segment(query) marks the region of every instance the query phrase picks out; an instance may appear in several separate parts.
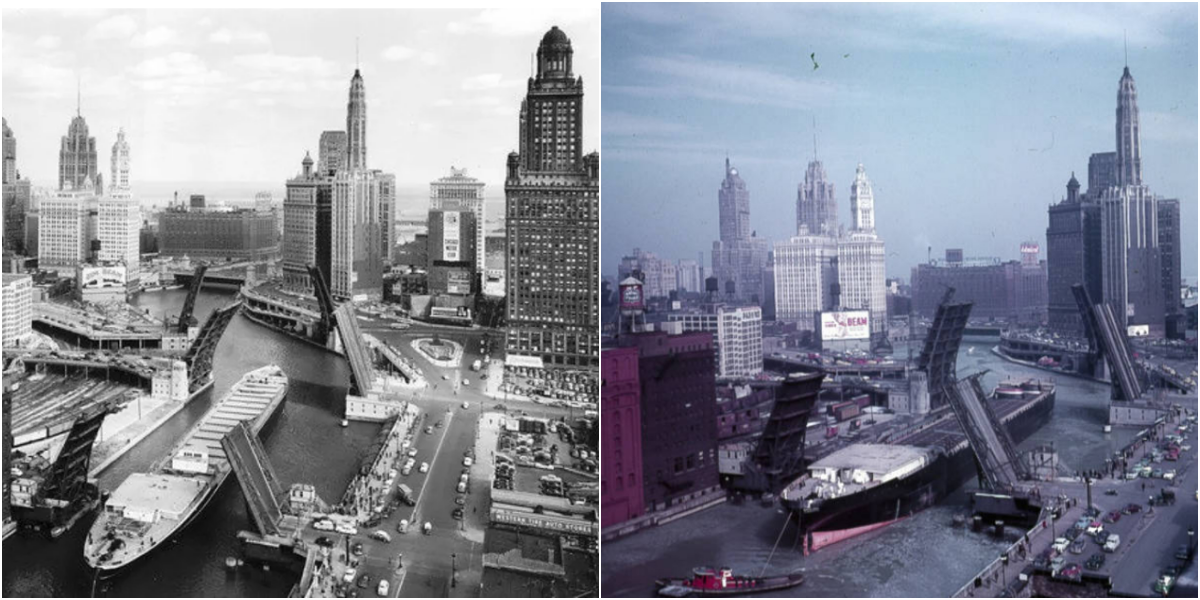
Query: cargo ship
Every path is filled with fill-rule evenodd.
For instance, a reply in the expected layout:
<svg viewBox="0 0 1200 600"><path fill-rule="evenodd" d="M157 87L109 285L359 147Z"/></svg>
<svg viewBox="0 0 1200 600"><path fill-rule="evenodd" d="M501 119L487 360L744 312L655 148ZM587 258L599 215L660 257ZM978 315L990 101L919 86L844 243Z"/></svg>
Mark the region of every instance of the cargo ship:
<svg viewBox="0 0 1200 600"><path fill-rule="evenodd" d="M247 373L199 421L166 456L152 466L148 472L132 474L110 495L88 534L84 548L85 561L102 577L112 575L138 561L185 529L207 506L232 470L221 446L221 438L240 422L246 421L255 435L259 434L282 405L289 388L289 379L279 366L270 365Z"/></svg>
<svg viewBox="0 0 1200 600"><path fill-rule="evenodd" d="M805 576L801 573L762 577L735 576L729 568L715 569L704 567L694 568L692 577L686 579L680 578L661 579L655 582L659 596L668 597L715 596L730 596L750 594L757 594L788 589L802 584Z"/></svg>
<svg viewBox="0 0 1200 600"><path fill-rule="evenodd" d="M944 405L913 426L886 434L879 443L853 443L808 464L805 474L786 486L779 496L791 519L797 517L803 536L803 549L806 554L837 542L881 528L932 506L976 474L975 458L960 424L950 408ZM1019 442L1048 422L1055 404L1055 389L1052 383L1029 380L1000 383L987 400L1015 442Z"/></svg>

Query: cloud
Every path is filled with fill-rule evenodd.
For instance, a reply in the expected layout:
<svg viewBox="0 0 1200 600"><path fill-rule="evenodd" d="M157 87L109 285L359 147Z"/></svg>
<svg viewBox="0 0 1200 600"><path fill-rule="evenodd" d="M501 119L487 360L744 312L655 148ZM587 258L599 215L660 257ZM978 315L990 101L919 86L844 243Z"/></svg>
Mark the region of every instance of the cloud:
<svg viewBox="0 0 1200 600"><path fill-rule="evenodd" d="M522 82L520 79L505 79L504 75L500 73L489 73L470 77L463 80L461 84L461 88L468 91L487 90L512 87L519 87Z"/></svg>
<svg viewBox="0 0 1200 600"><path fill-rule="evenodd" d="M645 57L637 60L638 68L649 73L654 85L631 85L614 82L605 86L605 91L640 97L669 97L699 99L730 103L798 109L809 109L857 100L861 95L841 85L818 79L801 79L755 65L703 59L692 55Z"/></svg>
<svg viewBox="0 0 1200 600"><path fill-rule="evenodd" d="M1197 138L1197 124L1195 120L1179 113L1173 112L1144 111L1139 113L1139 123L1141 137L1146 140L1169 142L1189 142L1194 144Z"/></svg>
<svg viewBox="0 0 1200 600"><path fill-rule="evenodd" d="M252 69L280 73L326 77L339 73L342 69L335 62L316 56L296 56L268 53L235 56L233 61L236 65Z"/></svg>
<svg viewBox="0 0 1200 600"><path fill-rule="evenodd" d="M34 44L38 49L50 50L58 48L62 42L60 37L52 35L42 35L37 38Z"/></svg>
<svg viewBox="0 0 1200 600"><path fill-rule="evenodd" d="M414 59L425 65L430 66L438 64L440 60L434 53L426 51L420 51L404 46L397 45L386 48L381 54L381 57L388 61L399 62Z"/></svg>
<svg viewBox="0 0 1200 600"><path fill-rule="evenodd" d="M233 30L226 28L221 28L211 33L208 38L211 43L224 44L242 43L245 44L270 44L270 38L265 32L249 30L245 29Z"/></svg>
<svg viewBox="0 0 1200 600"><path fill-rule="evenodd" d="M447 32L458 35L479 33L506 36L523 36L546 31L553 25L557 25L566 30L568 25L594 18L599 8L598 4L585 3L581 5L556 5L554 18L531 18L530 11L523 9L485 9L474 17L465 21L453 21L446 24Z"/></svg>
<svg viewBox="0 0 1200 600"><path fill-rule="evenodd" d="M637 136L654 134L675 133L685 132L689 129L686 125L647 116L636 115L616 110L605 111L603 118L603 135L608 136Z"/></svg>
<svg viewBox="0 0 1200 600"><path fill-rule="evenodd" d="M178 34L174 29L163 26L159 26L142 34L138 34L133 37L131 41L131 46L139 48L150 48L179 43Z"/></svg>
<svg viewBox="0 0 1200 600"><path fill-rule="evenodd" d="M87 38L91 40L100 40L129 38L137 31L138 27L137 21L132 17L128 15L117 15L103 20L99 22L90 29L87 34Z"/></svg>

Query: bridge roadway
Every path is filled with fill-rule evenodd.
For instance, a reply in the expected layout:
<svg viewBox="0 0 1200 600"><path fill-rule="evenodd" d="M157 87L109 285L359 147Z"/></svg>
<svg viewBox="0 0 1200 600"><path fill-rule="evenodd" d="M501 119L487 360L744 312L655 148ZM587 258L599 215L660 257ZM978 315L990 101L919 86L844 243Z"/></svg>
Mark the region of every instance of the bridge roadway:
<svg viewBox="0 0 1200 600"><path fill-rule="evenodd" d="M374 372L371 352L364 343L362 333L359 328L356 314L352 303L346 303L334 311L334 319L342 342L344 353L351 367L352 377L350 393L365 396L372 388L374 384Z"/></svg>
<svg viewBox="0 0 1200 600"><path fill-rule="evenodd" d="M277 535L280 530L284 492L266 454L261 444L244 421L239 421L221 440L221 446L230 462L259 531L265 535Z"/></svg>

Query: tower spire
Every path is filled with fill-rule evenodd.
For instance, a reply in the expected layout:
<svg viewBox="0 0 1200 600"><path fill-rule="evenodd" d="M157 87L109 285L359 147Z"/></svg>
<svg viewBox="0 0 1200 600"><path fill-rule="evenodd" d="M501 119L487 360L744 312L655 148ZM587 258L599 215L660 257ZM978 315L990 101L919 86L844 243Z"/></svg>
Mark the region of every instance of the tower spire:
<svg viewBox="0 0 1200 600"><path fill-rule="evenodd" d="M813 129L814 151L814 161L818 160L818 150L817 137L815 116L814 114L813 119Z"/></svg>
<svg viewBox="0 0 1200 600"><path fill-rule="evenodd" d="M356 71L358 71L360 66L359 57L359 39L356 35L356 44L355 48L356 54Z"/></svg>
<svg viewBox="0 0 1200 600"><path fill-rule="evenodd" d="M81 116L81 75L77 73L77 117Z"/></svg>
<svg viewBox="0 0 1200 600"><path fill-rule="evenodd" d="M1125 60L1125 68L1128 69L1128 58L1127 35L1127 31L1123 31L1124 50Z"/></svg>

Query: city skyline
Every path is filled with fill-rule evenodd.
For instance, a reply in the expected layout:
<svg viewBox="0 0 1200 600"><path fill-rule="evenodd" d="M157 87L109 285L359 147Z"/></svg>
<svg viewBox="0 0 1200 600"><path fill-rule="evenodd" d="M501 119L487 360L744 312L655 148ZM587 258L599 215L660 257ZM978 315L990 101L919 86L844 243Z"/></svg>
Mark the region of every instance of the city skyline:
<svg viewBox="0 0 1200 600"><path fill-rule="evenodd" d="M598 10L587 7L556 10L553 17L514 10L390 11L239 11L226 13L177 10L85 11L7 10L4 16L4 116L20 142L19 170L36 187L57 188L57 147L78 107L98 145L98 164L107 167L118 129L124 128L131 151L135 194L139 182L271 182L293 176L306 148L316 159L321 131L345 129L347 90L357 63L367 86L372 166L397 174L399 187L418 189L453 165L497 187L504 179L503 156L519 146L513 122L529 75L530 53L527 40L558 24L579 40L578 70L599 78ZM586 137L599 140L599 119L588 114L582 123Z"/></svg>
<svg viewBox="0 0 1200 600"><path fill-rule="evenodd" d="M691 258L704 249L697 240L717 239L720 165L727 155L751 191L751 229L774 242L793 236L796 193L815 154L835 188L838 224L851 223L850 187L860 162L870 174L875 193L877 233L888 241L887 276L906 278L911 267L950 248L963 248L967 255L1016 259L1022 241L1045 242L1045 207L1062 199L1070 173L1085 174L1090 154L1115 151L1113 127L1119 81L1124 67L1123 36L1128 38L1129 68L1138 82L1144 180L1156 195L1180 198L1184 247L1196 245L1195 7L979 6L677 6L604 6L605 66L603 143L609 161L608 210L620 212L622 226L604 228L603 262L606 274L634 246L670 259ZM1183 278L1196 282L1196 258L1193 252L1183 259ZM661 223L668 219L672 235L662 236Z"/></svg>

